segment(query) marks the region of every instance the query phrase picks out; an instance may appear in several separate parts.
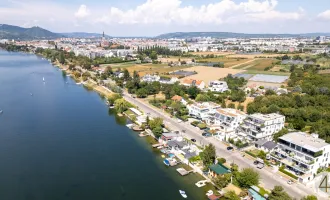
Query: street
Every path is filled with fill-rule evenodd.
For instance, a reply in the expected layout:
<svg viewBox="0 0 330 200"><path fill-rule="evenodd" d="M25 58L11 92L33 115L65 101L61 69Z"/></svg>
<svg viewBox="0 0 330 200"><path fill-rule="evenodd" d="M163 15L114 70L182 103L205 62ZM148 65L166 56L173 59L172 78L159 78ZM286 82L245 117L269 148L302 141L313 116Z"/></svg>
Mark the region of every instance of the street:
<svg viewBox="0 0 330 200"><path fill-rule="evenodd" d="M232 152L227 150L225 145L221 142L212 137L206 138L201 135L202 131L197 128L190 125L189 122L178 122L177 120L170 117L165 113L143 101L135 98L132 98L130 94L124 93L123 96L127 101L139 107L138 108L146 113L150 113L150 117L159 117L163 118L165 126L172 130L176 130L181 132L184 130L183 136L190 139L192 138L196 139L196 143L199 145L205 145L211 143L216 147L216 152L218 157L222 157L226 159L230 163L234 163L238 165L240 169L249 167L253 168L259 172L261 179L261 185L270 191L274 186L279 185L283 187L290 196L301 199L304 196L310 195L314 193L311 189L299 183L295 183L292 185L287 184L288 179L275 172L272 171L272 168L268 167L264 167L263 169L257 169L252 160L243 157L241 153L237 151ZM316 194L313 195L317 196Z"/></svg>

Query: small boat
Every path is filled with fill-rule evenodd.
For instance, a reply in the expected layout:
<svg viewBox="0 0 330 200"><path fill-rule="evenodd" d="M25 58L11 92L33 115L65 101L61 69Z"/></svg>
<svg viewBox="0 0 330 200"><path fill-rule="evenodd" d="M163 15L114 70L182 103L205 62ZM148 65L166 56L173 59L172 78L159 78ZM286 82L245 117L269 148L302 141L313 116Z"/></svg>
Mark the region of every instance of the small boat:
<svg viewBox="0 0 330 200"><path fill-rule="evenodd" d="M33 96L33 93L30 93L30 96Z"/></svg>
<svg viewBox="0 0 330 200"><path fill-rule="evenodd" d="M165 159L164 159L163 163L167 166L170 166L170 164L169 160Z"/></svg>
<svg viewBox="0 0 330 200"><path fill-rule="evenodd" d="M209 190L206 194L206 196L210 196L213 195L213 191L211 190Z"/></svg>
<svg viewBox="0 0 330 200"><path fill-rule="evenodd" d="M183 198L187 198L187 196L185 192L186 191L180 190L179 191L180 193Z"/></svg>
<svg viewBox="0 0 330 200"><path fill-rule="evenodd" d="M161 155L162 158L165 158L165 155Z"/></svg>
<svg viewBox="0 0 330 200"><path fill-rule="evenodd" d="M4 113L3 112L3 110L0 110L0 114Z"/></svg>
<svg viewBox="0 0 330 200"><path fill-rule="evenodd" d="M45 82L45 78L43 76L43 82Z"/></svg>

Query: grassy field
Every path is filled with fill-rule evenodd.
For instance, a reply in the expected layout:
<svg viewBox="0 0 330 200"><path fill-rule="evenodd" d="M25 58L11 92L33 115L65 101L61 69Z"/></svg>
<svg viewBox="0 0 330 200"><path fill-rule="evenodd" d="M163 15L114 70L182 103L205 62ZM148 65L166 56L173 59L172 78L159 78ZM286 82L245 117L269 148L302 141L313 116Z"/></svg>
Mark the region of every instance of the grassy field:
<svg viewBox="0 0 330 200"><path fill-rule="evenodd" d="M220 63L224 63L224 67L227 68L231 67L235 65L241 64L249 61L253 59L244 58L240 58L224 57L218 57L216 58L208 58L196 59L196 62L209 62Z"/></svg>
<svg viewBox="0 0 330 200"><path fill-rule="evenodd" d="M182 70L183 69L191 67L189 66L179 66L171 67L166 64L137 64L126 69L131 73L132 75L134 71L137 71L141 77L147 74L153 74L157 73L160 75L165 75L170 72L178 70Z"/></svg>
<svg viewBox="0 0 330 200"><path fill-rule="evenodd" d="M268 67L272 66L273 62L277 61L274 59L257 59L257 60L252 62L251 64L250 62L251 67L246 68L249 70L257 70L264 71L265 68Z"/></svg>

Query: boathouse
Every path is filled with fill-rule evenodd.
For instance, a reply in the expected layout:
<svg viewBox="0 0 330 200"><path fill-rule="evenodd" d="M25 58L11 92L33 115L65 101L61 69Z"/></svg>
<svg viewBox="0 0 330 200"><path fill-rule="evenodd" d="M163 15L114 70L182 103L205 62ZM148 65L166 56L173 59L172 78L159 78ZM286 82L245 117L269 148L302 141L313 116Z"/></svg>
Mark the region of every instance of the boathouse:
<svg viewBox="0 0 330 200"><path fill-rule="evenodd" d="M227 173L230 173L231 172L228 168L223 165L219 163L217 164L211 165L209 168L209 176L213 177L211 178L216 178L217 176L221 176Z"/></svg>

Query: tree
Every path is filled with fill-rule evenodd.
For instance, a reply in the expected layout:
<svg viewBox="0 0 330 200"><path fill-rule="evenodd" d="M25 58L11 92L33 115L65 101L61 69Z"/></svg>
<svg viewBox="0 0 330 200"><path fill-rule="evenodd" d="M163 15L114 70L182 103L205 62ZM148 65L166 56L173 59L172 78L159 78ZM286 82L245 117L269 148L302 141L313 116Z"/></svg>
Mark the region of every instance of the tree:
<svg viewBox="0 0 330 200"><path fill-rule="evenodd" d="M113 105L116 100L121 98L123 97L119 94L115 93L116 94L112 94L108 99L109 104L112 105Z"/></svg>
<svg viewBox="0 0 330 200"><path fill-rule="evenodd" d="M141 88L137 90L136 93L137 97L140 98L144 98L148 96L148 93L146 89L145 88Z"/></svg>
<svg viewBox="0 0 330 200"><path fill-rule="evenodd" d="M222 189L226 187L230 182L231 178L231 174L225 174L222 176L218 176L213 180L216 186L220 189Z"/></svg>
<svg viewBox="0 0 330 200"><path fill-rule="evenodd" d="M126 82L127 81L130 79L130 75L127 69L124 69L124 70L123 74L124 72L123 78Z"/></svg>
<svg viewBox="0 0 330 200"><path fill-rule="evenodd" d="M288 130L285 128L283 128L283 129L273 135L273 140L277 142L279 138L280 137L288 133Z"/></svg>
<svg viewBox="0 0 330 200"><path fill-rule="evenodd" d="M157 52L156 51L152 51L149 57L151 58L149 59L156 60L157 60Z"/></svg>
<svg viewBox="0 0 330 200"><path fill-rule="evenodd" d="M282 186L275 186L271 192L271 193L268 198L268 200L292 200L292 199L284 190Z"/></svg>
<svg viewBox="0 0 330 200"><path fill-rule="evenodd" d="M118 99L114 101L115 110L119 113L122 113L128 109L129 105L127 101L121 98L122 99Z"/></svg>
<svg viewBox="0 0 330 200"><path fill-rule="evenodd" d="M200 92L200 91L196 86L192 86L191 88L190 86L187 92L190 98L195 99Z"/></svg>
<svg viewBox="0 0 330 200"><path fill-rule="evenodd" d="M226 103L225 99L222 99L221 108L226 108Z"/></svg>
<svg viewBox="0 0 330 200"><path fill-rule="evenodd" d="M206 102L210 100L208 96L209 95L202 94L198 94L195 100L198 102Z"/></svg>
<svg viewBox="0 0 330 200"><path fill-rule="evenodd" d="M316 196L312 195L309 195L304 197L300 200L318 200Z"/></svg>
<svg viewBox="0 0 330 200"><path fill-rule="evenodd" d="M159 127L155 127L153 130L152 128L152 131L154 134L156 138L158 138L162 135L163 131L162 127L158 126Z"/></svg>
<svg viewBox="0 0 330 200"><path fill-rule="evenodd" d="M228 108L232 108L235 109L235 104L233 103L229 103Z"/></svg>
<svg viewBox="0 0 330 200"><path fill-rule="evenodd" d="M238 175L236 178L240 186L240 187L245 188L249 188L250 186L257 185L259 184L260 176L258 173L251 168L244 168Z"/></svg>
<svg viewBox="0 0 330 200"><path fill-rule="evenodd" d="M262 150L260 151L259 152L257 156L258 157L262 159L266 159L266 155L268 155L263 151Z"/></svg>
<svg viewBox="0 0 330 200"><path fill-rule="evenodd" d="M62 65L63 64L65 63L65 59L64 54L65 53L61 52L59 57L59 61Z"/></svg>
<svg viewBox="0 0 330 200"><path fill-rule="evenodd" d="M274 90L268 89L267 89L265 93L266 96L272 95L276 95L276 92Z"/></svg>
<svg viewBox="0 0 330 200"><path fill-rule="evenodd" d="M204 147L206 148L200 153L200 156L202 160L205 167L207 167L211 165L215 162L216 156L215 146L212 144L210 144Z"/></svg>
<svg viewBox="0 0 330 200"><path fill-rule="evenodd" d="M224 199L227 200L240 200L240 197L237 195L236 194L234 191L228 191L228 192L224 194Z"/></svg>
<svg viewBox="0 0 330 200"><path fill-rule="evenodd" d="M113 75L113 72L111 66L107 66L104 71L104 73L108 75L109 77L112 73Z"/></svg>

